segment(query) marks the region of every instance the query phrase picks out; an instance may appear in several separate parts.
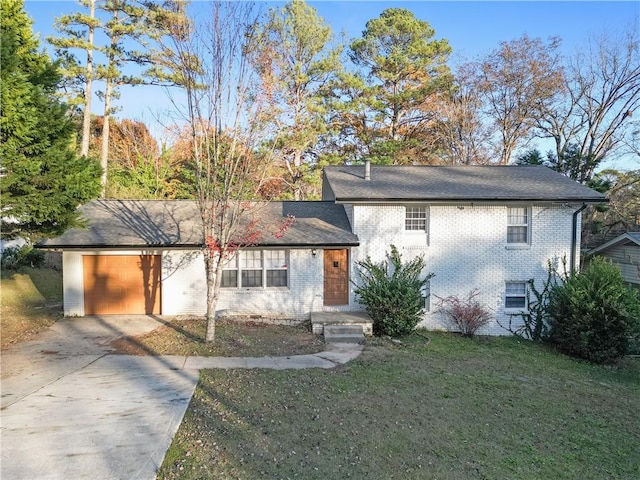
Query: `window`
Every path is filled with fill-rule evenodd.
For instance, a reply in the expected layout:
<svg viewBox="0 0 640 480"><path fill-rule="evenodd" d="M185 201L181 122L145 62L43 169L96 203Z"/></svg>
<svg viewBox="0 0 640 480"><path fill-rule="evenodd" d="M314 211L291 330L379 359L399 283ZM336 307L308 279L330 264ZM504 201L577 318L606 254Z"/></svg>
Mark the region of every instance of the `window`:
<svg viewBox="0 0 640 480"><path fill-rule="evenodd" d="M529 210L525 207L508 207L507 232L507 243L518 244L526 244L529 240Z"/></svg>
<svg viewBox="0 0 640 480"><path fill-rule="evenodd" d="M221 288L237 287L238 283L237 254L233 258L229 259L227 263L223 267L222 275L221 280Z"/></svg>
<svg viewBox="0 0 640 480"><path fill-rule="evenodd" d="M246 288L275 287L288 287L288 279L287 252L284 250L243 250L234 258L230 260L223 270L221 280L221 288L237 288L238 286Z"/></svg>
<svg viewBox="0 0 640 480"><path fill-rule="evenodd" d="M526 282L506 282L505 305L505 309L523 309L527 308L527 302L526 295L527 289Z"/></svg>
<svg viewBox="0 0 640 480"><path fill-rule="evenodd" d="M265 256L266 280L266 287L287 287L287 271L286 252L283 250L268 250L264 252Z"/></svg>
<svg viewBox="0 0 640 480"><path fill-rule="evenodd" d="M427 231L427 208L423 207L407 206L405 213L405 230L414 231Z"/></svg>
<svg viewBox="0 0 640 480"><path fill-rule="evenodd" d="M260 287L263 285L262 280L262 251L258 250L240 251L241 287Z"/></svg>

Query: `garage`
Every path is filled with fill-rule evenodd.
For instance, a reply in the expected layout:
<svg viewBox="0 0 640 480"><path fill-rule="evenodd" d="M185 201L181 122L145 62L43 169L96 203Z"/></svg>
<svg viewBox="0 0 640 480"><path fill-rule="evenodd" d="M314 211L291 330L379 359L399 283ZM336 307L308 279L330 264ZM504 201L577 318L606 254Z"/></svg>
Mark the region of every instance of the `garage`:
<svg viewBox="0 0 640 480"><path fill-rule="evenodd" d="M161 255L83 255L84 302L84 315L117 314L161 314Z"/></svg>

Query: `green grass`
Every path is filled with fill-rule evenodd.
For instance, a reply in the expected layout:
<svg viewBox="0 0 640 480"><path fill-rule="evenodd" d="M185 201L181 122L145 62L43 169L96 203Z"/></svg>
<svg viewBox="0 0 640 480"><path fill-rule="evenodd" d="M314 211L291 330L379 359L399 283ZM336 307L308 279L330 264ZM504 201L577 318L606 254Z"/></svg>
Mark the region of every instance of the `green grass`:
<svg viewBox="0 0 640 480"><path fill-rule="evenodd" d="M53 323L62 316L62 272L53 269L24 267L17 271L3 271L0 280L1 303L0 316L1 347L4 348L14 343L28 339Z"/></svg>
<svg viewBox="0 0 640 480"><path fill-rule="evenodd" d="M372 479L640 479L640 360L628 359L617 367L593 366L561 355L542 346L509 338L467 340L454 335L432 334L431 344L417 335L406 338L401 347L382 340L371 340L360 358L335 370L274 371L244 370L204 370L189 408L158 475L160 479L219 479L288 478L321 479L365 478Z"/></svg>

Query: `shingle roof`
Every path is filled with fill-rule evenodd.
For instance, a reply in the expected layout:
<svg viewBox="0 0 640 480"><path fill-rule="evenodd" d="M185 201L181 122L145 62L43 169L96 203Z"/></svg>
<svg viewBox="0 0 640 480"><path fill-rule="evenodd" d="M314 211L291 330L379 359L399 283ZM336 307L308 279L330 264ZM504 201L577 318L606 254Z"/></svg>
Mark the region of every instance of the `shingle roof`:
<svg viewBox="0 0 640 480"><path fill-rule="evenodd" d="M38 246L52 248L95 247L172 247L199 246L203 244L203 238L200 215L195 201L114 200L95 200L80 208L81 215L86 219L88 228L77 228L69 230L59 237L42 241ZM330 202L284 202L270 202L257 212L262 224L275 231L287 215L292 215L296 218L292 226L285 230L284 234L280 239L265 230L260 246L354 246L359 244L357 236L353 234L343 206Z"/></svg>
<svg viewBox="0 0 640 480"><path fill-rule="evenodd" d="M324 175L337 201L405 201L410 200L433 201L551 201L574 202L599 202L606 201L605 196L543 166L387 166L371 165L370 180L364 180L364 166L329 166L324 169ZM329 199L325 193L325 200Z"/></svg>

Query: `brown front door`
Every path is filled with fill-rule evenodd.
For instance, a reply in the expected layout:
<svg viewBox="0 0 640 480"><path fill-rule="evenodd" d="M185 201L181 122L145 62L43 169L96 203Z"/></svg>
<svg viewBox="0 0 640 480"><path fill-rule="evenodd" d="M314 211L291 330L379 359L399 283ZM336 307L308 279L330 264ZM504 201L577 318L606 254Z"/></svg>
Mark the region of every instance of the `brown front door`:
<svg viewBox="0 0 640 480"><path fill-rule="evenodd" d="M324 305L348 305L349 288L348 253L347 248L337 250L324 250Z"/></svg>
<svg viewBox="0 0 640 480"><path fill-rule="evenodd" d="M106 314L160 314L161 296L161 255L91 255L83 257L84 297L85 315Z"/></svg>

